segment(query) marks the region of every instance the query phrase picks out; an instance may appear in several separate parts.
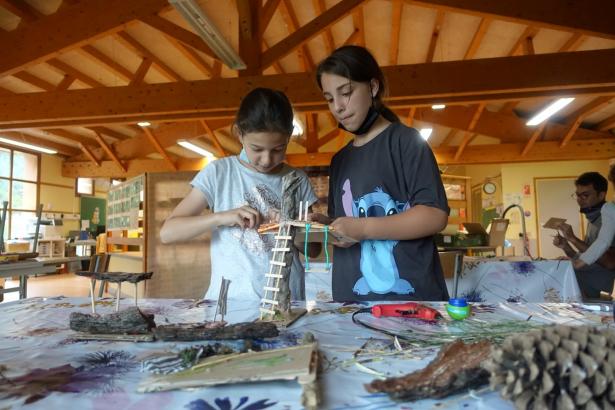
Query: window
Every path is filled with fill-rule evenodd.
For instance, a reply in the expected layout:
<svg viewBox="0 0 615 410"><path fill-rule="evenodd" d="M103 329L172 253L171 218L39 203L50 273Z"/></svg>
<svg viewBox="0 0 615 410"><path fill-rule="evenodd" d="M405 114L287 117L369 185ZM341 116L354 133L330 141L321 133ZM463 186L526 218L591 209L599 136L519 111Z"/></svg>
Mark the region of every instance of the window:
<svg viewBox="0 0 615 410"><path fill-rule="evenodd" d="M79 176L76 180L76 188L75 192L77 196L84 196L82 195L94 196L94 179L90 178L79 178Z"/></svg>
<svg viewBox="0 0 615 410"><path fill-rule="evenodd" d="M29 153L7 148L0 147L0 208L7 202L7 214L4 233L4 239L23 238L33 234L36 220L36 210L39 199L39 177L40 155Z"/></svg>

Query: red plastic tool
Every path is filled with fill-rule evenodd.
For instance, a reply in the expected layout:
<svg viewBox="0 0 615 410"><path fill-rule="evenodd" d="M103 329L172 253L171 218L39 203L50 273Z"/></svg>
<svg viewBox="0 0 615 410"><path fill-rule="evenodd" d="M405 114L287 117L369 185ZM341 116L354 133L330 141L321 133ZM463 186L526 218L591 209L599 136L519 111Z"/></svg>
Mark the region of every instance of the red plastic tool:
<svg viewBox="0 0 615 410"><path fill-rule="evenodd" d="M440 313L436 309L414 302L407 302L409 303L397 304L384 304L374 305L371 309L372 315L376 317L386 316L393 317L398 317L415 318L432 321L436 320L442 317Z"/></svg>

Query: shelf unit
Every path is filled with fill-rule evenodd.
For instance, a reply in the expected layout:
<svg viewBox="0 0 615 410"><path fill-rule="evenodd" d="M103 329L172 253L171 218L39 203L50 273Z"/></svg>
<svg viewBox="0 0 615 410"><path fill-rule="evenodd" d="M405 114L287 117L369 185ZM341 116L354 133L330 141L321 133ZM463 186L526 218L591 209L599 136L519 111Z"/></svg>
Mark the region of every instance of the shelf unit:
<svg viewBox="0 0 615 410"><path fill-rule="evenodd" d="M65 247L66 243L64 238L59 238L57 239L39 239L37 249L38 254L39 252L39 257L50 258L57 258L65 256Z"/></svg>
<svg viewBox="0 0 615 410"><path fill-rule="evenodd" d="M444 185L450 210L450 214L448 220L448 225L459 225L470 220L472 214L471 211L471 200L470 196L471 188L470 183L472 177L451 175L443 174L441 177Z"/></svg>

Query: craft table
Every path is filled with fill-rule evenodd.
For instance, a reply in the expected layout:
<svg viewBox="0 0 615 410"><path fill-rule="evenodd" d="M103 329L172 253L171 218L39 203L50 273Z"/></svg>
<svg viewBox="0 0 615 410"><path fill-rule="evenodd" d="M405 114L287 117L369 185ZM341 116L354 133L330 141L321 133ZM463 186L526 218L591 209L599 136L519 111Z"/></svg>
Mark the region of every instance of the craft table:
<svg viewBox="0 0 615 410"><path fill-rule="evenodd" d="M136 393L137 385L151 375L140 371L142 359L156 352L174 351L205 342L178 343L156 342L152 343L77 341L68 326L70 312L77 311L87 313L91 307L88 298L35 298L0 304L0 371L4 381L0 386L0 408L16 408L30 400L29 408L39 409L216 409L300 409L301 387L295 382L268 382L212 387L187 391L173 391L161 393ZM293 346L308 331L315 336L325 357L321 382L324 400L322 409L496 409L513 409L512 404L500 398L498 393L483 389L473 393L466 392L440 400L424 400L413 403L394 403L386 395L369 393L362 387L380 375L398 376L422 368L434 357L438 347L418 347L399 352L390 337L355 324L351 320L351 313L363 306L309 301L306 307L310 311L275 339L257 342L263 349ZM488 333L491 325L496 324L501 328L510 322L524 328L552 323L613 326L612 313L588 312L567 304L522 304L500 303L475 305L475 319L456 323L446 318L434 326L410 319L383 323L395 332L433 342L436 337L455 336L471 331ZM156 323L194 322L213 317L216 304L212 302L197 306L190 300L147 299L138 301L142 310L154 313ZM257 307L242 301L229 300L228 322L252 320L257 317ZM108 313L114 310L114 300L98 301L97 312ZM441 302L431 305L443 311ZM130 305L133 300L126 300L122 306Z"/></svg>
<svg viewBox="0 0 615 410"><path fill-rule="evenodd" d="M62 257L58 258L41 258L29 259L21 261L0 264L0 277L2 278L19 276L19 287L0 290L0 293L6 293L19 291L19 298L23 299L27 297L27 283L28 277L39 274L52 273L56 271L58 265L75 261L89 260L89 257Z"/></svg>
<svg viewBox="0 0 615 410"><path fill-rule="evenodd" d="M581 294L573 267L569 260L551 260L529 261L510 260L494 258L464 258L464 268L459 280L458 291L458 297L465 297L471 301L504 302L555 302L582 301ZM450 294L452 294L453 284L451 279L447 279L447 284Z"/></svg>

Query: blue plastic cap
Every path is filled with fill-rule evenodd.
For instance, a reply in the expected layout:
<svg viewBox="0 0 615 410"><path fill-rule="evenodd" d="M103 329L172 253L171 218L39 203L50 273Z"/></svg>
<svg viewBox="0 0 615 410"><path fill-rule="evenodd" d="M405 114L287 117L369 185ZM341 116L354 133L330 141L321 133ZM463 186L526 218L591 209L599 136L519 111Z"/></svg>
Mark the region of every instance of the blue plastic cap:
<svg viewBox="0 0 615 410"><path fill-rule="evenodd" d="M453 298L449 299L449 304L453 306L462 307L468 306L467 299L465 298Z"/></svg>

